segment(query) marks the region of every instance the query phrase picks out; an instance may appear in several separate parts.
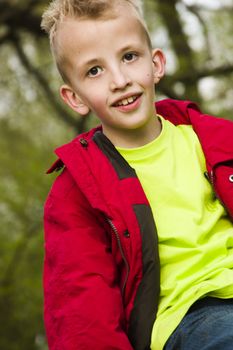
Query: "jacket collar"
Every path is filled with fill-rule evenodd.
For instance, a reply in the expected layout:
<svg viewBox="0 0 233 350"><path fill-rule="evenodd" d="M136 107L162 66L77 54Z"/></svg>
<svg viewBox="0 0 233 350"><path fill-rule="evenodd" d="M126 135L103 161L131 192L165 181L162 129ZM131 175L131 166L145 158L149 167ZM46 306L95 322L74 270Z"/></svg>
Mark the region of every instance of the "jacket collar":
<svg viewBox="0 0 233 350"><path fill-rule="evenodd" d="M203 149L206 158L208 171L212 169L216 166L221 163L227 162L233 159L233 142L232 138L233 134L233 122L229 120L218 118L205 114L203 114L195 103L188 101L181 101L168 99L156 103L157 112L176 125L183 124L191 124L199 139Z"/></svg>
<svg viewBox="0 0 233 350"><path fill-rule="evenodd" d="M232 139L233 131L233 122L225 119L218 118L205 114L203 114L195 103L188 101L182 101L170 99L166 99L155 103L155 107L158 114L160 114L175 125L185 124L190 125L191 124L199 139L203 149L206 158L208 171L209 170L213 169L216 165L233 159L233 143ZM55 153L57 154L59 158L51 167L47 172L48 174L61 169L69 158L71 150L77 147L77 145L81 143L85 148L85 143L89 144L96 132L102 130L101 126L97 127L88 132L81 134L69 143L56 149Z"/></svg>

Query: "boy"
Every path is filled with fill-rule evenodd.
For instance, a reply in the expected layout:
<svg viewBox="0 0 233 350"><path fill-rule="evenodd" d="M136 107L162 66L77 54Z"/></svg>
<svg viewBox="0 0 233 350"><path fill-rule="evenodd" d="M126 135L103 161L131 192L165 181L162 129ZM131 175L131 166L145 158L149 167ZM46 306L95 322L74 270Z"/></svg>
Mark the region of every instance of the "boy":
<svg viewBox="0 0 233 350"><path fill-rule="evenodd" d="M45 208L46 249L44 279L45 297L45 322L49 345L51 350L96 349L102 350L221 349L231 349L233 337L233 308L232 304L233 288L233 140L233 123L202 114L193 103L170 100L160 101L154 107L154 84L158 84L164 73L165 59L161 49L152 49L150 40L141 12L140 1L133 0L54 0L43 16L42 27L49 33L53 53L64 82L60 90L61 98L74 110L84 117L91 109L101 121L101 126L77 137L74 141L55 150L59 159L48 172L64 167L63 171L56 181L48 197Z"/></svg>

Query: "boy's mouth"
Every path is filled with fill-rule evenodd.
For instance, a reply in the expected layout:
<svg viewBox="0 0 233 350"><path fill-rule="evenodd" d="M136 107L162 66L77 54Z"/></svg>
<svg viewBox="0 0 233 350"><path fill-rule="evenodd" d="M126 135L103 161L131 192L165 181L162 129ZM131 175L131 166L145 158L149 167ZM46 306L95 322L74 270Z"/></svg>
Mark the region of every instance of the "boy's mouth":
<svg viewBox="0 0 233 350"><path fill-rule="evenodd" d="M140 96L138 93L137 95L135 95L125 98L114 103L113 106L116 107L126 106L131 104L137 100Z"/></svg>

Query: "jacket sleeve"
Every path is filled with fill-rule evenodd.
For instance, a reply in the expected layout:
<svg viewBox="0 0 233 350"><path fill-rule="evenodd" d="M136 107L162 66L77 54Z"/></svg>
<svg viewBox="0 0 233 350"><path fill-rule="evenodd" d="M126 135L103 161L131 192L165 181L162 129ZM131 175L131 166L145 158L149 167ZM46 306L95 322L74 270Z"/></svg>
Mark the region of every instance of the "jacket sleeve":
<svg viewBox="0 0 233 350"><path fill-rule="evenodd" d="M45 205L45 248L44 281L45 326L50 350L133 350L125 332L124 312L121 295L118 285L118 276L111 252L110 239L94 211L89 205L66 170L57 179L49 195Z"/></svg>

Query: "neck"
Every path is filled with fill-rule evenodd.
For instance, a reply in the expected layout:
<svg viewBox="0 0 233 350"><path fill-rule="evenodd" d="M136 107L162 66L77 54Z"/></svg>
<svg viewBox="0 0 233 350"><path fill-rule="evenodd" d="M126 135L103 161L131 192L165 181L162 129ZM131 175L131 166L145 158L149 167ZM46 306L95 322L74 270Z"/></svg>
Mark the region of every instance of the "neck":
<svg viewBox="0 0 233 350"><path fill-rule="evenodd" d="M118 133L114 133L114 135L110 132L104 128L103 129L104 134L105 134L116 147L125 148L134 148L141 147L151 142L159 136L162 128L161 123L157 115L154 115L150 122L145 126L141 128L129 130L130 129L124 130L120 130L120 132Z"/></svg>

